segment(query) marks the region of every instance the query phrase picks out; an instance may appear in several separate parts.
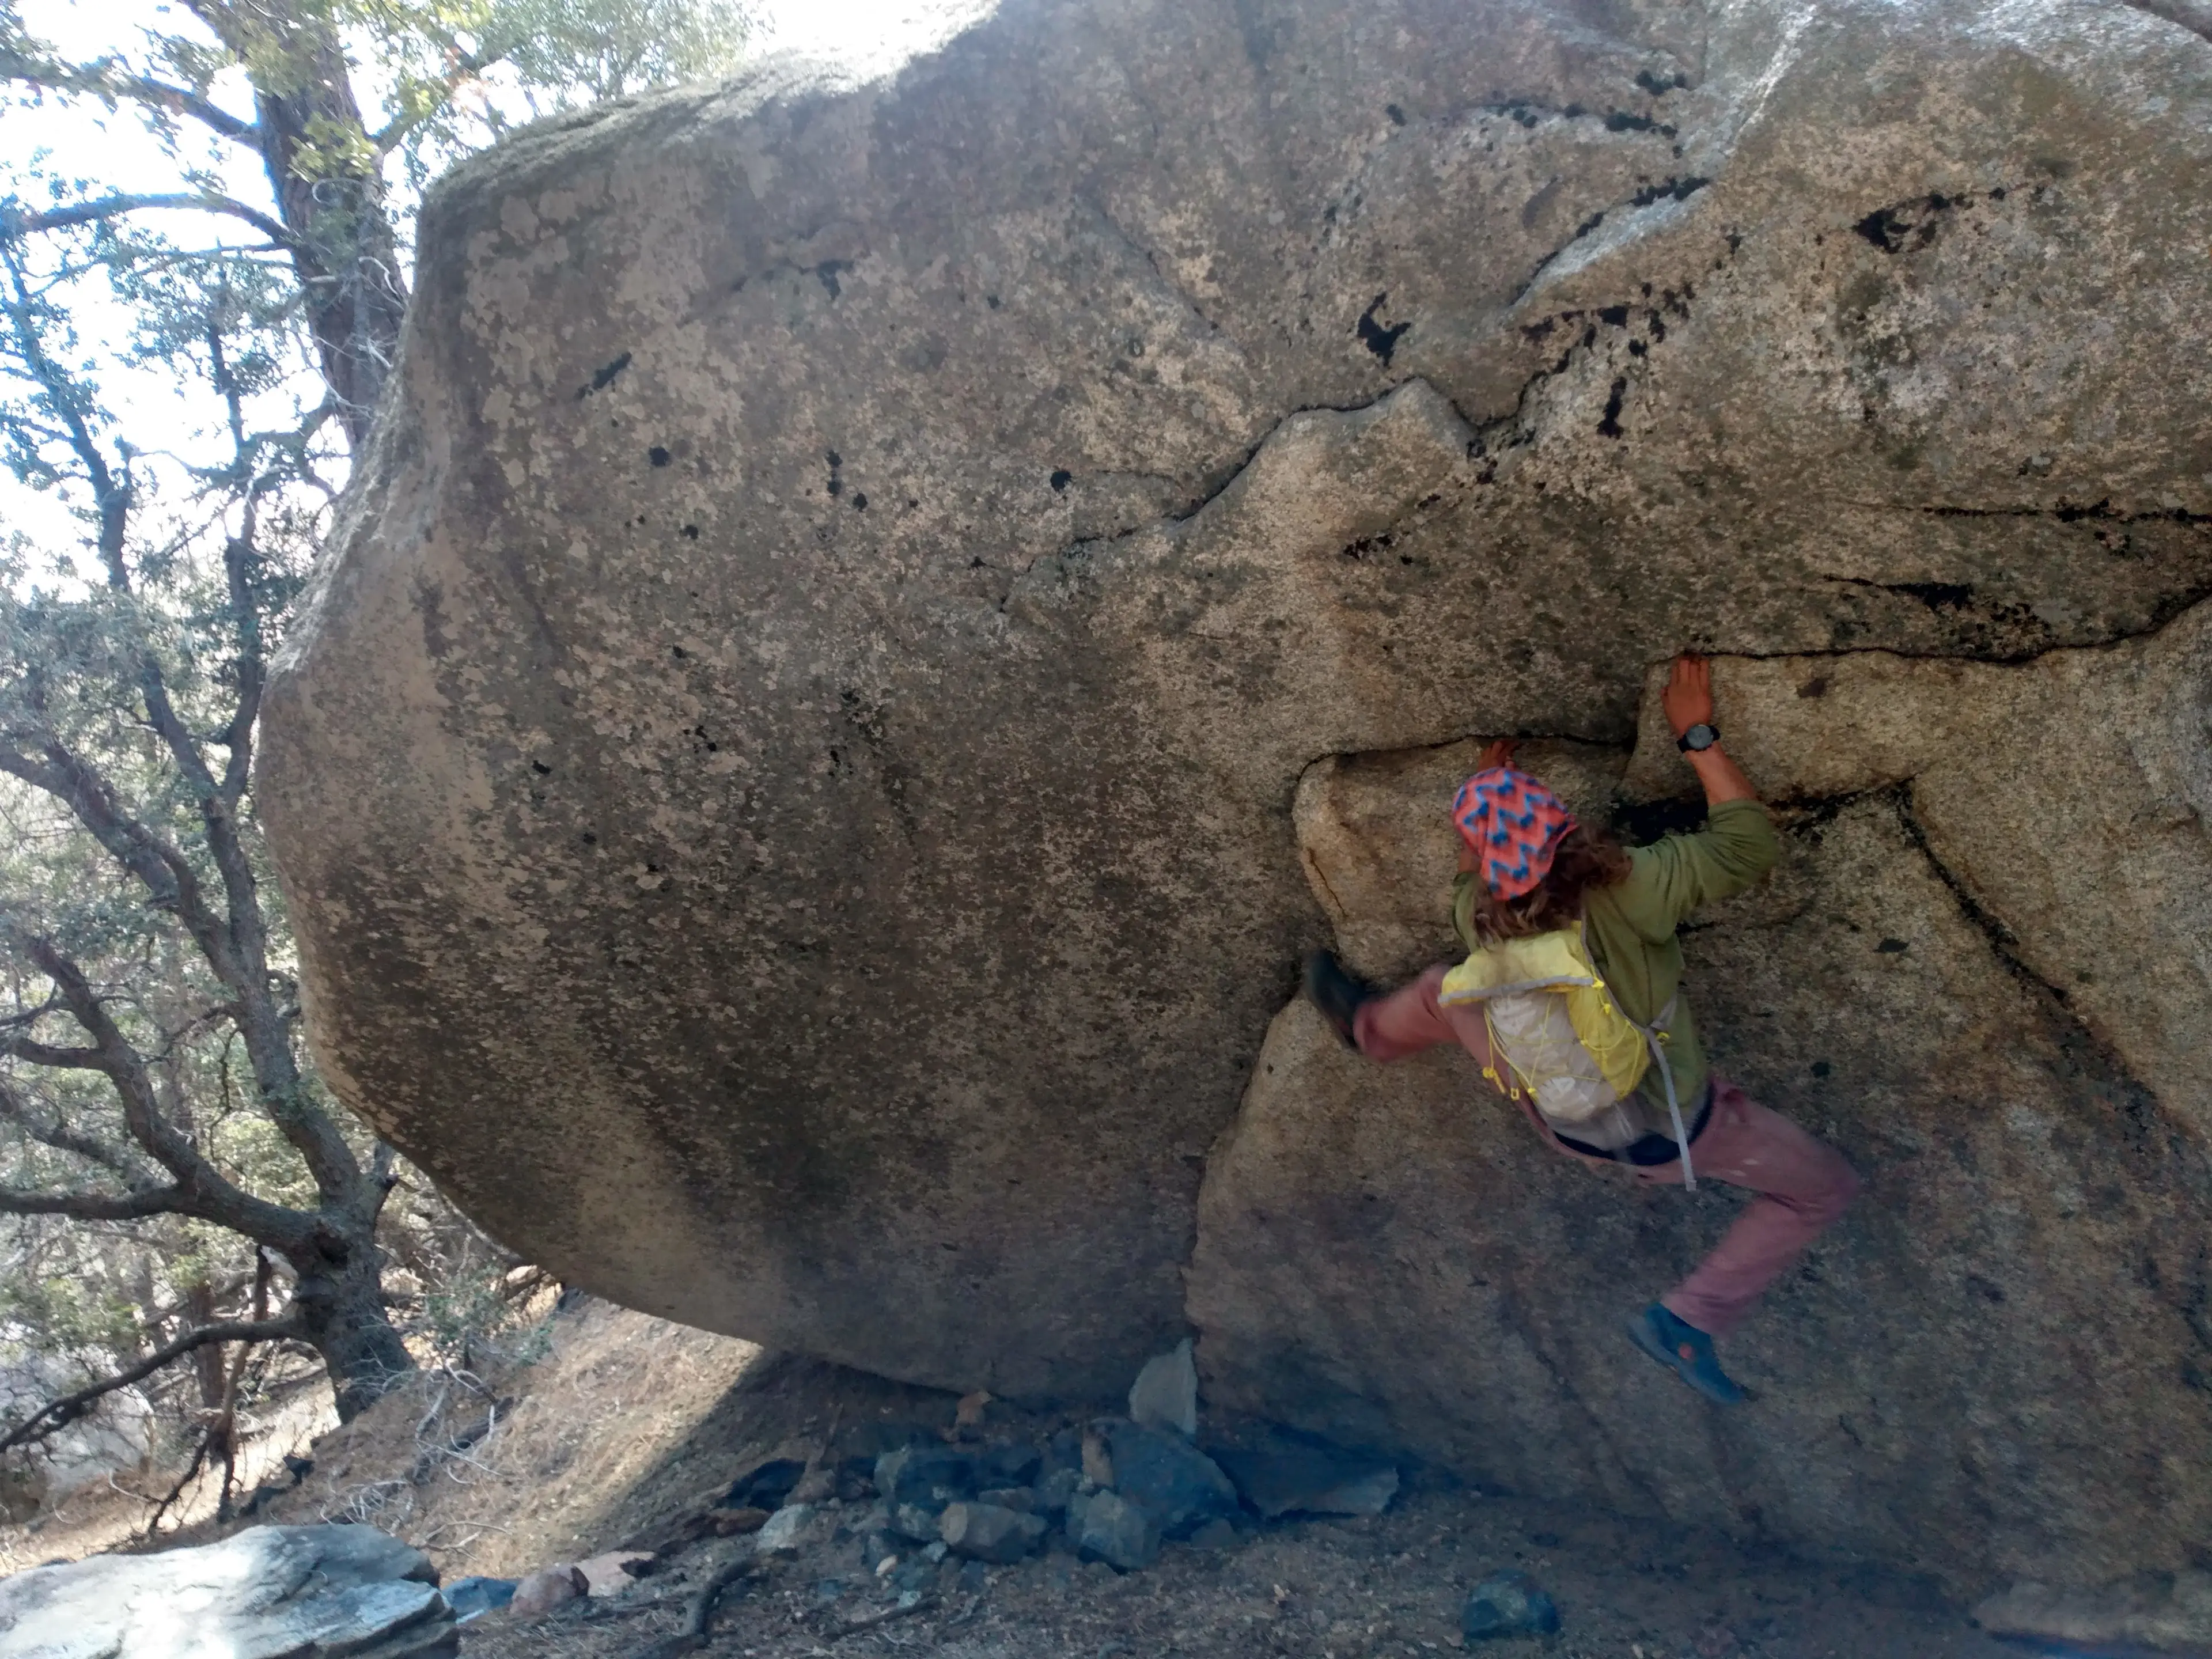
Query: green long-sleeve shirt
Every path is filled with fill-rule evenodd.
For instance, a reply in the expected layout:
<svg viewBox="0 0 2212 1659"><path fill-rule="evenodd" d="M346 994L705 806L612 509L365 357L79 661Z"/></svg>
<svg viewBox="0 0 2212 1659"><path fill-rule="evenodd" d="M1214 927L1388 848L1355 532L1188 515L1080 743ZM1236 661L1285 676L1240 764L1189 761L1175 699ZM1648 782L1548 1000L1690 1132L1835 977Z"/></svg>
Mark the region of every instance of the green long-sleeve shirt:
<svg viewBox="0 0 2212 1659"><path fill-rule="evenodd" d="M1780 848L1765 809L1756 800L1736 800L1711 807L1705 829L1691 835L1669 835L1654 845L1631 850L1631 873L1619 884L1590 892L1586 906L1587 937L1593 960L1625 1013L1647 1025L1674 999L1673 1016L1664 1028L1668 1058L1686 1116L1703 1094L1709 1071L1686 997L1678 994L1684 966L1675 929L1698 907L1744 891L1775 866ZM1655 1066L1638 1087L1637 1100L1645 1131L1669 1133L1663 1082ZM1455 884L1453 913L1455 928L1469 951L1480 948L1471 923L1474 876L1462 873Z"/></svg>

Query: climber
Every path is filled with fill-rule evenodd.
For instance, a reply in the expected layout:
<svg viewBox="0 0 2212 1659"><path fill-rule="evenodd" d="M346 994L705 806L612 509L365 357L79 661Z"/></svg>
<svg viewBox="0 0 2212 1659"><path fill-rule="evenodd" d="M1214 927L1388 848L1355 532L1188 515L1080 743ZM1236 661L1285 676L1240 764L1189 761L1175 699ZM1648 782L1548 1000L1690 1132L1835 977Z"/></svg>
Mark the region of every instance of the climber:
<svg viewBox="0 0 2212 1659"><path fill-rule="evenodd" d="M1718 744L1707 663L1686 654L1675 661L1662 702L1666 715L1707 797L1707 826L1633 851L1576 820L1543 784L1510 766L1511 743L1493 744L1453 804L1462 839L1453 915L1469 957L1458 969L1438 966L1389 994L1378 994L1322 951L1306 960L1305 993L1340 1035L1367 1058L1385 1062L1456 1040L1558 1152L1589 1163L1626 1164L1644 1182L1692 1185L1704 1174L1757 1194L1713 1251L1684 1280L1628 1323L1637 1346L1698 1391L1724 1405L1743 1397L1714 1353L1765 1289L1850 1203L1860 1182L1841 1154L1708 1070L1694 1023L1679 988L1684 963L1674 930L1696 908L1747 890L1777 862L1779 844L1750 781ZM1564 1045L1528 1047L1548 1003L1536 990L1582 995Z"/></svg>

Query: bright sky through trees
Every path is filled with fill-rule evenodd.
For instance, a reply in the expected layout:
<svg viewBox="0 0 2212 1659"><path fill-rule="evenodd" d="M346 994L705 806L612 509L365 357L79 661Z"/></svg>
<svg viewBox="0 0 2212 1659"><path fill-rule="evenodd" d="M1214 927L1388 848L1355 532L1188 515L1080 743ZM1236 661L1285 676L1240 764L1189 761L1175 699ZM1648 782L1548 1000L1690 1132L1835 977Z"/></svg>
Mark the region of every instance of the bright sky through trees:
<svg viewBox="0 0 2212 1659"><path fill-rule="evenodd" d="M115 190L165 191L177 188L175 165L131 107L103 111L94 100L49 99L37 108L0 107L0 167L20 180L44 157L43 172ZM762 55L789 51L882 67L945 36L962 21L988 10L993 0L760 0L749 51ZM166 0L21 0L20 11L27 29L78 62L136 44L141 28L188 26L183 7ZM172 429L179 449L189 448L198 421L190 405L198 391L116 364L105 370L111 406L129 413L136 434ZM82 533L58 498L0 477L0 527L21 532L49 546L66 546ZM268 194L257 160L245 149L210 137L203 159L231 195L251 204ZM85 283L74 295L78 324L88 344L123 340L131 328L130 317L94 283ZM184 211L138 216L147 224L203 245L211 237L208 215ZM216 86L216 102L250 118L254 104L241 72L232 70ZM215 227L214 234L242 243L254 240L246 226ZM381 91L364 65L357 70L360 92L372 100ZM405 181L394 176L395 203L405 205ZM501 96L497 80L481 95Z"/></svg>

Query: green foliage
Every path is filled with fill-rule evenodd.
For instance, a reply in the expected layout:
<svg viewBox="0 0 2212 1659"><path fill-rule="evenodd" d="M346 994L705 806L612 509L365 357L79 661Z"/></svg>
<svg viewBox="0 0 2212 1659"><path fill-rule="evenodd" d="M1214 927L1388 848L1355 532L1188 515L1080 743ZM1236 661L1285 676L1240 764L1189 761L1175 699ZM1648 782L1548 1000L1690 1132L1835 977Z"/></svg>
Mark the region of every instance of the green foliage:
<svg viewBox="0 0 2212 1659"><path fill-rule="evenodd" d="M726 75L740 60L749 27L749 9L737 0L349 0L350 16L372 41L378 70L390 80L388 122L377 137L385 149L401 159L409 181L418 187L445 161L532 119L666 85Z"/></svg>
<svg viewBox="0 0 2212 1659"><path fill-rule="evenodd" d="M0 448L12 526L0 556L0 1348L65 1359L88 1376L210 1319L262 1318L285 1307L301 1261L339 1247L370 1252L419 1357L461 1365L530 1350L510 1259L450 1210L330 1096L305 1048L291 945L253 808L248 768L262 678L296 606L394 348L405 296L398 266L415 191L449 158L534 117L730 69L743 44L746 14L737 0L195 0L88 61L69 60L27 31L15 0L0 0L0 80L15 92L19 131L72 104L137 112L170 169L162 179L78 177L62 143L0 158ZM206 206L200 230L149 229L146 209ZM200 1392L248 1373L209 1353L195 1363ZM233 199L241 158L269 181L265 198ZM182 1369L154 1389L185 1389Z"/></svg>

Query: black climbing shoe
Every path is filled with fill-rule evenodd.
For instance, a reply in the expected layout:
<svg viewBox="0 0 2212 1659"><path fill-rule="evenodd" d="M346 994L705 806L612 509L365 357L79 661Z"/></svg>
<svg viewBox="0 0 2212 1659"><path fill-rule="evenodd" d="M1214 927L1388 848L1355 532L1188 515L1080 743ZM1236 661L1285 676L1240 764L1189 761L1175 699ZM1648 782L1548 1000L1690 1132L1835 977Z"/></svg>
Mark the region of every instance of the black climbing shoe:
<svg viewBox="0 0 2212 1659"><path fill-rule="evenodd" d="M1685 1383L1721 1405L1733 1405L1745 1398L1744 1390L1722 1371L1709 1334L1685 1322L1660 1304L1655 1303L1629 1322L1629 1334L1638 1346L1656 1362L1674 1371Z"/></svg>
<svg viewBox="0 0 2212 1659"><path fill-rule="evenodd" d="M1348 974L1329 952L1316 951L1304 958L1304 990L1307 997L1349 1047L1357 1048L1353 1018L1358 1007L1375 995L1370 986Z"/></svg>

